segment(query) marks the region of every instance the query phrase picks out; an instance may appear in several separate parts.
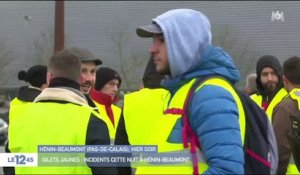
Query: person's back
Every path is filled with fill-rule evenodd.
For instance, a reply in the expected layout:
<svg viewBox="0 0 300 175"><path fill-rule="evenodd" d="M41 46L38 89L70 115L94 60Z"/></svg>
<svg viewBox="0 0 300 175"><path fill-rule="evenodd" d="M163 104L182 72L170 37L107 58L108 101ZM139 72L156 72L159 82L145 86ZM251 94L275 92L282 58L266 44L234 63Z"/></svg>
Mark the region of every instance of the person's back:
<svg viewBox="0 0 300 175"><path fill-rule="evenodd" d="M210 23L206 16L200 12L188 9L175 9L158 16L152 20L152 24L138 28L136 33L141 37L153 37L153 42L149 50L153 58L156 65L156 70L161 74L168 75L170 78L163 82L163 87L170 91L171 97L169 103L163 110L164 120L160 129L152 132L157 135L158 147L159 153L174 153L184 151L188 151L187 139L184 134L185 129L182 117L185 113L184 104L185 100L190 89L196 79L215 75L221 76L231 83L227 83L221 79L213 79L204 82L204 84L197 89L188 107L188 118L192 128L197 138L201 145L201 152L198 148L198 163L188 166L181 165L175 166L167 166L143 167L137 174L149 173L166 174L203 174L244 174L244 155L242 145L242 139L243 135L240 130L239 119L239 110L233 97L231 82L233 84L239 80L239 73L229 55L220 48L213 47L211 44L211 34ZM222 86L225 83L226 87Z"/></svg>
<svg viewBox="0 0 300 175"><path fill-rule="evenodd" d="M26 104L26 108L19 106L10 114L11 125L9 128L9 148L12 153L37 153L38 149L38 145L92 145L96 144L100 145L109 145L110 143L107 126L100 117L93 109L89 107L84 95L80 91L80 77L81 63L77 56L73 54L70 50L66 49L56 54L50 59L48 67L48 74L49 88L44 89L42 93L35 99L34 103L30 103ZM115 174L116 168L89 167L85 163L80 166L72 166L68 167L64 166L36 167L16 167L16 174L24 174L28 173L35 174ZM26 127L25 123L30 123L30 128Z"/></svg>
<svg viewBox="0 0 300 175"><path fill-rule="evenodd" d="M255 94L251 95L251 99L255 101L267 114L270 120L271 122L272 120L273 110L276 105L287 95L287 93L283 86L283 82L282 77L283 76L282 69L281 65L279 61L275 56L269 55L264 55L257 61L256 70L257 77L256 79L257 91Z"/></svg>
<svg viewBox="0 0 300 175"><path fill-rule="evenodd" d="M35 65L31 67L26 71L24 70L19 71L18 76L19 80L27 82L29 85L25 86L21 86L18 91L18 95L10 102L10 110L9 108L10 113L15 110L16 110L15 107L19 105L25 107L27 103L32 103L37 96L42 92L42 90L48 86L47 81L47 66L41 65ZM15 170L11 167L7 167L3 168L5 174L12 174ZM5 146L5 152L9 152L8 146L9 144L9 140Z"/></svg>
<svg viewBox="0 0 300 175"><path fill-rule="evenodd" d="M17 97L12 100L11 102L11 106L13 106L17 104L21 104L29 102L33 102L36 97L41 93L43 89L47 87L47 66L41 65L34 65L26 71L22 70L18 73L18 79L22 81L28 82L30 84L27 86L21 86L19 89Z"/></svg>
<svg viewBox="0 0 300 175"><path fill-rule="evenodd" d="M152 58L150 58L147 64L142 80L142 88L139 90L131 93L125 94L123 108L116 134L116 145L155 145L159 144L156 141L157 135L153 136L153 131L159 129L160 124L159 120L161 119L163 111L163 106L168 100L169 92L161 87L160 83L164 77L163 75L159 75L156 71L154 62ZM125 168L118 168L120 174L128 174L131 172L130 168ZM135 167L133 164L133 168L138 168L140 167Z"/></svg>
<svg viewBox="0 0 300 175"><path fill-rule="evenodd" d="M295 161L293 161L291 146L288 139L288 133L292 133L292 123L290 117L299 113L300 109L300 57L293 56L286 60L283 65L283 75L284 85L288 93L288 94L274 109L273 116L273 120L272 122L276 136L278 146L279 162L278 167L277 174L300 174L295 165ZM294 156L294 158L299 159L299 158Z"/></svg>
<svg viewBox="0 0 300 175"><path fill-rule="evenodd" d="M123 117L119 120L124 120L126 129L125 131L128 135L129 144L134 145L142 145L140 144L149 145L155 145L155 135L153 139L152 131L157 129L160 118L163 112L163 106L168 103L169 92L165 89L163 89L160 83L164 77L163 75L159 75L156 71L154 62L151 57L148 62L142 79L143 81L142 89L125 95L124 100ZM119 142L117 144L125 144ZM140 132L142 130L145 132Z"/></svg>

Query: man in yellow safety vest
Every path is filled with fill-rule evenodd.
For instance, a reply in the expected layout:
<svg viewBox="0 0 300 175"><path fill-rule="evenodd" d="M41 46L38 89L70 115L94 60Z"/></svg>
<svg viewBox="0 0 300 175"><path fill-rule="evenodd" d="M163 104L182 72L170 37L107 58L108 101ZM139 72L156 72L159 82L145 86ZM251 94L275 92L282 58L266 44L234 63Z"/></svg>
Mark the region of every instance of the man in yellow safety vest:
<svg viewBox="0 0 300 175"><path fill-rule="evenodd" d="M256 70L257 77L256 80L257 87L257 91L255 94L251 95L251 99L255 101L266 113L270 120L271 122L272 120L273 110L276 105L288 94L283 86L282 73L282 69L281 65L279 61L275 56L269 55L264 55L257 61Z"/></svg>
<svg viewBox="0 0 300 175"><path fill-rule="evenodd" d="M239 125L239 110L236 102L237 98L231 85L222 79L225 79L234 85L239 79L240 75L231 58L223 49L213 46L211 42L212 37L210 23L209 19L201 12L190 9L175 9L166 12L154 18L151 24L140 27L136 31L138 36L154 38L149 50L156 66L156 71L168 77L163 81L162 86L170 92L170 97L166 104L161 105L161 116L157 116L158 120L154 120L146 124L150 126L154 125L156 128L140 131L149 136L148 143L157 143L159 153L179 153L188 149L184 143L187 140L182 131L186 128L182 124L182 117L185 113L184 108L184 102L191 87L196 79L215 75L223 78L212 78L205 81L197 88L188 107L188 119L192 129L201 145L201 150L197 148L198 166L189 164L188 166L169 163L157 164L154 166L137 167L137 174L203 174L244 174L244 156L242 140L243 136L241 131L245 128Z"/></svg>

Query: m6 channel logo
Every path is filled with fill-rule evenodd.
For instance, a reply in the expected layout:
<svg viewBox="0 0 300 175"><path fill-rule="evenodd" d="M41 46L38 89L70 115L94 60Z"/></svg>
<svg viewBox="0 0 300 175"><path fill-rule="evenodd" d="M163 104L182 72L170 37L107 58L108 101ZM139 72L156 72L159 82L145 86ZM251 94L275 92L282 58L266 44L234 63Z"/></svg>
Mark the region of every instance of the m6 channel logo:
<svg viewBox="0 0 300 175"><path fill-rule="evenodd" d="M272 11L271 17L271 21L274 22L284 22L285 20L283 11L277 11L279 10L275 11Z"/></svg>

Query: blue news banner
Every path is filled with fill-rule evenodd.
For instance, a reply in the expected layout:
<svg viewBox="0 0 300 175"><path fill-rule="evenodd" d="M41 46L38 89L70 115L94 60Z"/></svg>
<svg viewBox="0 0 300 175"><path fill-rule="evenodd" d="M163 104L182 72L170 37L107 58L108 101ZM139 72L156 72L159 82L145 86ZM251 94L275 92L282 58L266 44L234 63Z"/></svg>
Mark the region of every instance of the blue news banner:
<svg viewBox="0 0 300 175"><path fill-rule="evenodd" d="M130 145L87 145L83 146L65 145L39 145L38 148L38 166L86 166L86 165L94 167L109 167L116 166L120 167L137 166L155 166L159 165L174 166L191 166L191 157L189 151L174 152L162 153L158 153L157 146L151 145Z"/></svg>

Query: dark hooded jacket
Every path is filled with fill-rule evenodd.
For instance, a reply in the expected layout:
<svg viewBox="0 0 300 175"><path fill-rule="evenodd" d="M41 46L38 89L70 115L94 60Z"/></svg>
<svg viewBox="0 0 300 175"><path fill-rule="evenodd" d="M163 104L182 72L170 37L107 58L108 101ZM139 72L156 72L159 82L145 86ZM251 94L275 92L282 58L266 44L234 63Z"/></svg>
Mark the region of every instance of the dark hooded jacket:
<svg viewBox="0 0 300 175"><path fill-rule="evenodd" d="M282 80L283 74L282 67L277 57L270 55L266 55L259 58L259 59L256 66L256 72L257 76L256 80L257 86L257 94L261 95L263 96L263 100L267 97L265 96L269 96L269 101L271 101L279 90L282 88L283 88L283 78ZM266 68L264 67L269 67L275 70L276 73L278 77L278 84L276 90L271 94L264 89L260 80L260 75L263 68Z"/></svg>
<svg viewBox="0 0 300 175"><path fill-rule="evenodd" d="M162 88L161 84L162 79L164 79L164 75L159 74L156 70L156 66L153 59L151 57L148 61L145 71L142 78L144 87L147 88L153 89L158 88Z"/></svg>
<svg viewBox="0 0 300 175"><path fill-rule="evenodd" d="M151 57L148 62L142 78L144 87L146 88L153 89L162 88L162 85L161 87L160 83L164 77L164 76L157 73L155 64L153 59ZM116 133L116 137L115 142L116 145L130 145L127 132L126 133L126 129L123 112L120 118ZM118 167L118 172L120 175L123 174L131 174L131 167Z"/></svg>

